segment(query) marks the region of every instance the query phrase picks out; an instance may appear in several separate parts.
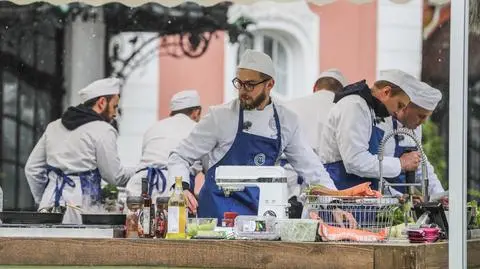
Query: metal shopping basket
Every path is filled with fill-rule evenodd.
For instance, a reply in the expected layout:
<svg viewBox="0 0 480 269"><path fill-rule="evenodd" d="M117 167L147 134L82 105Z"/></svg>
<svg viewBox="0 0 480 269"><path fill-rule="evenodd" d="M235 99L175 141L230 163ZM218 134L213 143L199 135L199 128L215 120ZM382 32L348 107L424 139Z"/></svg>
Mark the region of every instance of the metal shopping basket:
<svg viewBox="0 0 480 269"><path fill-rule="evenodd" d="M391 197L376 198L358 197L315 196L313 195L304 196L304 209L302 214L302 218L311 218L320 220L319 233L322 237L322 241L340 241L363 242L385 242L388 238L389 232L388 228L392 226L395 210L399 205L399 199Z"/></svg>

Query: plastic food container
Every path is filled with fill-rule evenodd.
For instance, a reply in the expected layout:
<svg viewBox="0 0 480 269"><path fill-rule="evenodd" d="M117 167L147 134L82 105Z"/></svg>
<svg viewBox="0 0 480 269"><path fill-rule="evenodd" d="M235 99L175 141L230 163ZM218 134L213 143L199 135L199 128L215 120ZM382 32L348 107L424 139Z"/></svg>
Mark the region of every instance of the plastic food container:
<svg viewBox="0 0 480 269"><path fill-rule="evenodd" d="M265 240L277 240L281 237L277 228L277 218L269 216L264 217L256 216L238 216L235 220L235 227L236 239L242 239Z"/></svg>
<svg viewBox="0 0 480 269"><path fill-rule="evenodd" d="M188 218L187 221L187 225L186 229L187 235L192 237L197 236L198 233L209 232L210 232L214 231L217 225L217 218Z"/></svg>
<svg viewBox="0 0 480 269"><path fill-rule="evenodd" d="M278 221L278 225L280 232L280 236L282 241L291 242L315 242L318 230L319 220L303 219L285 219Z"/></svg>

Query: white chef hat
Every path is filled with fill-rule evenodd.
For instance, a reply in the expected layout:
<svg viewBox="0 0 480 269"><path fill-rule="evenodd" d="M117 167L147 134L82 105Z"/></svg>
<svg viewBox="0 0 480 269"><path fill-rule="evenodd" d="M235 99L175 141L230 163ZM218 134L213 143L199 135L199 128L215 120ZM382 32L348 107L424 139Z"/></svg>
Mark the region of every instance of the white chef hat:
<svg viewBox="0 0 480 269"><path fill-rule="evenodd" d="M273 62L270 56L262 52L249 49L247 49L241 57L240 62L237 68L247 69L252 70L263 73L275 79L275 70Z"/></svg>
<svg viewBox="0 0 480 269"><path fill-rule="evenodd" d="M432 87L426 83L421 81L417 81L417 82L414 86L413 95L411 98L411 102L425 109L430 111L434 111L438 103L442 98L442 94L439 90Z"/></svg>
<svg viewBox="0 0 480 269"><path fill-rule="evenodd" d="M334 78L335 79L344 87L346 86L348 82L347 81L343 74L338 69L332 68L333 69L329 69L323 72L319 75L318 79L326 77Z"/></svg>
<svg viewBox="0 0 480 269"><path fill-rule="evenodd" d="M196 107L200 106L200 98L198 92L195 90L185 90L175 94L172 98L170 103L170 107L171 111L176 111L181 110L187 108Z"/></svg>
<svg viewBox="0 0 480 269"><path fill-rule="evenodd" d="M80 96L82 103L97 97L111 95L115 95L120 93L120 89L121 85L120 79L116 78L106 78L104 79L97 80L87 86L79 91L78 93Z"/></svg>
<svg viewBox="0 0 480 269"><path fill-rule="evenodd" d="M385 81L392 83L396 85L402 89L409 97L412 100L414 93L415 85L419 82L416 78L409 74L397 69L391 69L387 70L384 70L380 71L378 80Z"/></svg>

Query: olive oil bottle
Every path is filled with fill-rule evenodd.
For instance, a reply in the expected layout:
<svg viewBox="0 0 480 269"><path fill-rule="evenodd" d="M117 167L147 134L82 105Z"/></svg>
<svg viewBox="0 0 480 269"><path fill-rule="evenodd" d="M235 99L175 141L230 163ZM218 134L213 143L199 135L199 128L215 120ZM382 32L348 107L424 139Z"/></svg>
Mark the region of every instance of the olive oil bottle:
<svg viewBox="0 0 480 269"><path fill-rule="evenodd" d="M182 177L175 177L175 188L168 202L168 215L167 234L166 239L186 239L186 232L187 210L186 204L187 206L186 198L184 195L182 185Z"/></svg>

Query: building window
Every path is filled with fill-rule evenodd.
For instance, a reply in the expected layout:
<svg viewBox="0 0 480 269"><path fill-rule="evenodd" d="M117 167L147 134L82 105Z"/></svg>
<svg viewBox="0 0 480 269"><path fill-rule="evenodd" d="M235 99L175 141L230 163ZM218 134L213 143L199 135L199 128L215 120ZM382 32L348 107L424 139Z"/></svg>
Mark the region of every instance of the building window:
<svg viewBox="0 0 480 269"><path fill-rule="evenodd" d="M33 210L35 206L24 172L25 164L32 149L44 131L48 123L58 117L61 112L61 102L63 94L62 84L63 76L61 65L63 46L63 32L50 25L43 25L35 31L21 25L10 27L0 27L0 94L0 132L2 136L0 144L0 182L4 195L4 210Z"/></svg>
<svg viewBox="0 0 480 269"><path fill-rule="evenodd" d="M289 61L286 49L285 44L282 40L271 35L259 33L254 35L254 39L246 37L240 41L237 56L237 64L238 64L242 55L246 49L253 49L262 51L271 57L275 67L276 72L275 85L273 93L281 98L287 98L289 95L289 73L288 71Z"/></svg>

